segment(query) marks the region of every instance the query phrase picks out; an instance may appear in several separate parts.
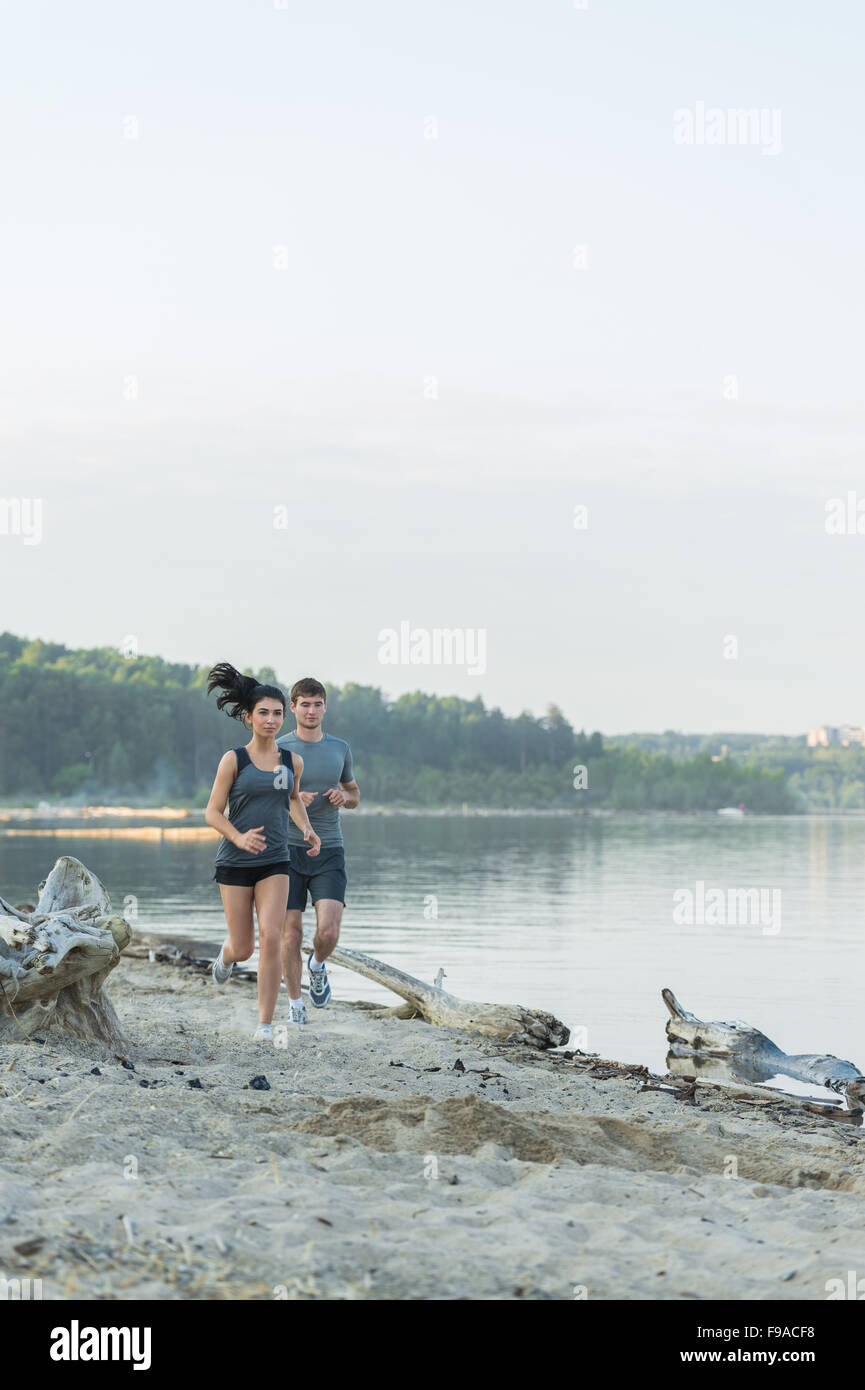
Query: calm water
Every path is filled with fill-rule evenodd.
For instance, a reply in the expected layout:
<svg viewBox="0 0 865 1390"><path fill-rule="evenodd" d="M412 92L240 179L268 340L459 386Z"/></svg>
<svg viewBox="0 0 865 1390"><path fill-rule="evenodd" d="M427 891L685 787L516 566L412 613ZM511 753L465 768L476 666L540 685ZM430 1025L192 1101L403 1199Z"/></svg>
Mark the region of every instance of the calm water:
<svg viewBox="0 0 865 1390"><path fill-rule="evenodd" d="M341 940L431 982L443 966L446 988L466 998L541 1006L587 1034L576 1042L606 1056L663 1069L666 1051L661 987L669 984L685 1007L705 1018L741 1018L758 1026L787 1051L827 1051L865 1065L862 1016L865 865L865 822L840 818L664 818L362 817L344 816L350 888ZM103 879L117 908L129 893L137 897L140 930L220 940L224 924L212 867L214 846L206 841L12 837L0 834L0 892L11 901L24 901L61 852L78 856ZM780 930L773 934L758 923L711 925L674 922L674 892L695 887L698 880L715 889L746 888L780 889ZM353 973L333 968L335 994L395 1003L394 996Z"/></svg>

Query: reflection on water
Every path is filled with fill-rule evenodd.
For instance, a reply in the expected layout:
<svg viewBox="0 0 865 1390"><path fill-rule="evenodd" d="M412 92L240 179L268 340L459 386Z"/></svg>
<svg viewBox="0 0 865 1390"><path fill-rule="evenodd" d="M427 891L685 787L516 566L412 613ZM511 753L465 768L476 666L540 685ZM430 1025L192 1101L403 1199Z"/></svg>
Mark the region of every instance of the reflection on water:
<svg viewBox="0 0 865 1390"><path fill-rule="evenodd" d="M865 821L845 818L593 817L369 817L344 815L349 885L342 940L431 982L443 966L446 988L463 997L533 1005L552 1011L576 1031L575 1045L621 1060L665 1070L664 1006L659 991L667 985L702 1018L740 1018L758 1027L788 1052L830 1052L865 1065L865 1046L859 1021L862 984ZM213 873L214 841L175 833L159 839L0 836L0 892L11 901L24 901L61 852L78 856L103 879L117 907L136 899L139 929L215 941L223 935L223 917ZM674 921L674 894L702 882L709 888L781 890L781 930L769 935L758 922L718 925ZM346 997L395 1002L391 994L354 974L333 968L334 991Z"/></svg>

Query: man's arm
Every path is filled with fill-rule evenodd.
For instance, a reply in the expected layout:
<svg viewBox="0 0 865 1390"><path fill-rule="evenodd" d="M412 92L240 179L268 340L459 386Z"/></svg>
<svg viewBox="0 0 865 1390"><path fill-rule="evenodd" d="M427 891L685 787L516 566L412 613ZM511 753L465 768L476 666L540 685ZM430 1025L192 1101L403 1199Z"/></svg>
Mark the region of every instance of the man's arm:
<svg viewBox="0 0 865 1390"><path fill-rule="evenodd" d="M343 809L354 809L358 806L360 797L359 787L356 781L352 780L341 782L338 788L330 788L324 795L333 805Z"/></svg>
<svg viewBox="0 0 865 1390"><path fill-rule="evenodd" d="M333 787L327 790L324 795L332 805L344 809L353 809L358 806L360 797L359 788L353 774L353 761L350 746L346 744L343 766L338 787Z"/></svg>

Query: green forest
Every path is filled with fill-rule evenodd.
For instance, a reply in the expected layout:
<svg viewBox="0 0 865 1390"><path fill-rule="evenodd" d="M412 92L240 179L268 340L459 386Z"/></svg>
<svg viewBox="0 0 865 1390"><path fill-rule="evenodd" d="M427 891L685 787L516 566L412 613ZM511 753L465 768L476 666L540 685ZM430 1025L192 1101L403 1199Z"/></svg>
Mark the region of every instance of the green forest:
<svg viewBox="0 0 865 1390"><path fill-rule="evenodd" d="M327 729L350 742L364 802L376 805L414 807L531 808L702 811L742 803L752 812L786 812L810 809L865 808L865 753L860 749L807 749L802 741L722 735L687 741L680 735L642 735L605 741L599 732L576 731L554 703L541 715L507 716L481 702L414 692L390 701L380 688L350 683L328 689ZM114 648L79 649L5 633L0 636L0 801L9 806L47 803L158 804L204 806L220 755L248 739L243 727L215 708L215 696L205 696L207 667L168 662L156 656L126 657ZM287 689L271 669L254 673ZM726 757L717 757L722 738L729 744Z"/></svg>

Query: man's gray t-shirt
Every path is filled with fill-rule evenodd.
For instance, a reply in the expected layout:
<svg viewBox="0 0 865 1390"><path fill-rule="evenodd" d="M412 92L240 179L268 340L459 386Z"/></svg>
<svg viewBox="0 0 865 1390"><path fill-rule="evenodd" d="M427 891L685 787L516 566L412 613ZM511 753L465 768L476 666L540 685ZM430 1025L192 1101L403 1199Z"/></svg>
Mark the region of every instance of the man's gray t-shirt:
<svg viewBox="0 0 865 1390"><path fill-rule="evenodd" d="M351 750L347 742L324 732L321 741L311 742L301 739L295 731L276 739L277 745L299 755L304 763L300 786L300 791L318 793L306 809L313 829L319 836L323 847L343 844L339 810L322 793L354 779ZM288 830L288 844L293 845L305 845L303 835L292 821Z"/></svg>

